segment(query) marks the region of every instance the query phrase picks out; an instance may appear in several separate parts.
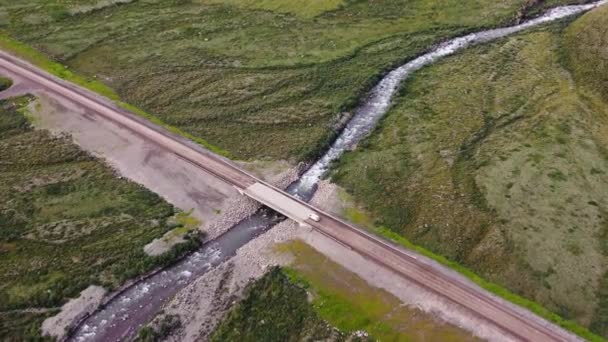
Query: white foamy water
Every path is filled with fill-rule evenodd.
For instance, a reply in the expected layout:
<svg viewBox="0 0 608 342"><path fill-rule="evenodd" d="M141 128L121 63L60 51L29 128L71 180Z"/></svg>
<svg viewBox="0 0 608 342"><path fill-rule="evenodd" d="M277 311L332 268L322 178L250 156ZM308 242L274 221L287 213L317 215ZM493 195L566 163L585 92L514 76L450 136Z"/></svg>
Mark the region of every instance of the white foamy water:
<svg viewBox="0 0 608 342"><path fill-rule="evenodd" d="M509 27L494 29L471 34L450 40L440 45L431 51L407 63L387 74L371 92L369 98L365 103L355 110L355 115L337 139L323 157L307 170L291 192L304 198L313 191L314 187L327 171L331 163L340 158L345 151L354 148L363 138L367 136L389 109L392 100L401 82L418 70L458 51L471 46L487 42L519 32L529 28L575 15L605 4L608 0L603 0L591 4L559 7L548 11L544 15L521 24Z"/></svg>

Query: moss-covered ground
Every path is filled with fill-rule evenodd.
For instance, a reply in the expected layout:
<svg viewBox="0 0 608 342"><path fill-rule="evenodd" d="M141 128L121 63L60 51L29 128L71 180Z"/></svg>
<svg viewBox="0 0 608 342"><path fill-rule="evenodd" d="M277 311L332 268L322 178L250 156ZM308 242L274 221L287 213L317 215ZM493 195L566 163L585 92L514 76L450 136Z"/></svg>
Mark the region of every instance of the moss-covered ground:
<svg viewBox="0 0 608 342"><path fill-rule="evenodd" d="M295 341L340 341L344 340L343 336L321 319L309 302L306 291L295 284L291 283L287 276L278 268L274 268L263 277L250 285L245 294L245 298L230 311L216 329L209 340L214 342L233 341Z"/></svg>
<svg viewBox="0 0 608 342"><path fill-rule="evenodd" d="M290 254L294 260L291 266L284 268L275 268L247 288L243 298L223 319L211 337L211 341L406 341L475 341L471 335L457 328L438 321L434 318L416 309L403 306L400 300L387 292L369 285L366 281L335 263L305 243L299 240L277 246L277 252ZM368 336L356 334L362 331Z"/></svg>
<svg viewBox="0 0 608 342"><path fill-rule="evenodd" d="M183 132L205 140L208 146L218 146L232 157L244 159L272 158L296 161L309 158L320 152L335 133L340 117L358 101L384 71L418 54L444 38L472 30L506 23L515 19L528 2L524 0L460 0L436 1L429 0L345 1L289 1L279 0L257 1L212 0L130 1L0 0L0 27L7 34L32 46L69 67L49 66L56 72L70 76L73 69L91 78L87 84L109 96L116 96L98 81L112 87L124 101L140 107ZM4 48L16 48L4 38Z"/></svg>
<svg viewBox="0 0 608 342"><path fill-rule="evenodd" d="M505 39L493 44L473 48L419 72L404 86L396 103L374 134L354 152L347 154L335 169L334 180L346 188L374 219L374 223L468 267L482 276L542 305L565 318L573 320L599 334L608 336L606 306L608 253L606 248L607 224L608 156L608 104L605 99L605 74L606 8L601 8L571 23L563 23Z"/></svg>
<svg viewBox="0 0 608 342"><path fill-rule="evenodd" d="M302 241L296 241L278 246L278 251L292 255L295 261L282 271L288 275L291 282L307 290L310 295L312 305L321 318L339 329L344 335L349 336L358 331L365 331L371 341L476 341L474 337L467 332L443 322L432 316L417 309L403 305L399 299L386 291L372 286L363 279L331 260Z"/></svg>
<svg viewBox="0 0 608 342"><path fill-rule="evenodd" d="M138 185L116 176L112 170L74 145L68 137L56 137L46 131L33 129L23 114L30 96L0 101L0 323L0 340L16 341L39 337L41 321L47 316L54 313L66 300L77 296L80 291L93 283L111 289L134 277L172 260L182 251L197 245L194 239L175 248L171 253L157 258L146 257L142 247L171 229L166 223L167 218L174 214L174 208L156 195Z"/></svg>

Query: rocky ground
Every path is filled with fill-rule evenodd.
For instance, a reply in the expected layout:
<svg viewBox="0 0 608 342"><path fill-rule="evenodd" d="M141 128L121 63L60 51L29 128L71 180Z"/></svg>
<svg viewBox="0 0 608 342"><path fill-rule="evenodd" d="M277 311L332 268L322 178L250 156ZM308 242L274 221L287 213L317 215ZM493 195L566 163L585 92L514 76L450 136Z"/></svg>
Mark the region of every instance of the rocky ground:
<svg viewBox="0 0 608 342"><path fill-rule="evenodd" d="M203 229L206 235L206 240L210 241L223 233L245 218L256 212L260 207L259 203L247 197L241 196L236 196L228 202L224 211L219 215L207 226ZM298 178L299 167L292 167L285 169L279 169L277 174L270 171L278 171L271 165L261 175L264 180L280 188L285 188Z"/></svg>
<svg viewBox="0 0 608 342"><path fill-rule="evenodd" d="M172 300L166 306L163 313L156 318L154 322L159 322L167 315L175 315L180 318L181 326L173 332L167 341L184 341L205 340L210 334L226 312L239 299L248 283L253 280L261 277L271 266L288 264L290 260L289 256L274 253L273 248L275 244L288 241L297 235L298 226L291 221L284 221L239 250L236 256L219 267L201 277L183 290Z"/></svg>

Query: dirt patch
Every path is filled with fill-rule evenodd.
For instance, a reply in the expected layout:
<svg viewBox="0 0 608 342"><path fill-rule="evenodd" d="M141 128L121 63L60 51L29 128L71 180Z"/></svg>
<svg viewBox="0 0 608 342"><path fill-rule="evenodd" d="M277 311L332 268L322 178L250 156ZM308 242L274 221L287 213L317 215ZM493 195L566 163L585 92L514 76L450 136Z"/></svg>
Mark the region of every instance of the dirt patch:
<svg viewBox="0 0 608 342"><path fill-rule="evenodd" d="M74 108L70 103L60 102L41 93L38 100L30 106L35 125L59 133L70 133L78 145L104 159L123 176L131 179L159 194L184 211L192 210L192 215L205 224L213 220L221 210L226 208L229 198L238 196L235 189L211 176L203 173L199 169L174 155L161 149L154 143L146 140L91 113Z"/></svg>
<svg viewBox="0 0 608 342"><path fill-rule="evenodd" d="M38 87L32 85L25 81L21 78L1 68L0 69L0 74L3 75L10 76L10 78L13 82L12 86L9 88L0 92L0 99L7 99L9 98L23 95L27 93L32 93L38 91Z"/></svg>
<svg viewBox="0 0 608 342"><path fill-rule="evenodd" d="M345 201L342 194L347 194L337 186L325 180L321 180L318 184L317 190L310 203L315 206L322 206L323 210L334 215L341 216L351 203Z"/></svg>
<svg viewBox="0 0 608 342"><path fill-rule="evenodd" d="M106 290L101 287L93 285L82 291L79 297L71 300L62 306L60 313L52 317L48 318L43 322L42 327L43 335L48 335L60 339L64 336L68 327L75 321L81 317L95 310L102 300L106 292Z"/></svg>

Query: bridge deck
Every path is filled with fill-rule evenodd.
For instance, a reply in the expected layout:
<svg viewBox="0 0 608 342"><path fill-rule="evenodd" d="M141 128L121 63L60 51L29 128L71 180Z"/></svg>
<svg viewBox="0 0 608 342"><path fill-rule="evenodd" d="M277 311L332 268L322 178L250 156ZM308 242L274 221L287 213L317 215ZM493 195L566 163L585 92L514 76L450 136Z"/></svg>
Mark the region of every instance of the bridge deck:
<svg viewBox="0 0 608 342"><path fill-rule="evenodd" d="M279 212L301 224L304 224L311 214L317 213L308 207L282 192L275 189L264 184L257 182L247 188L242 192L249 197Z"/></svg>

